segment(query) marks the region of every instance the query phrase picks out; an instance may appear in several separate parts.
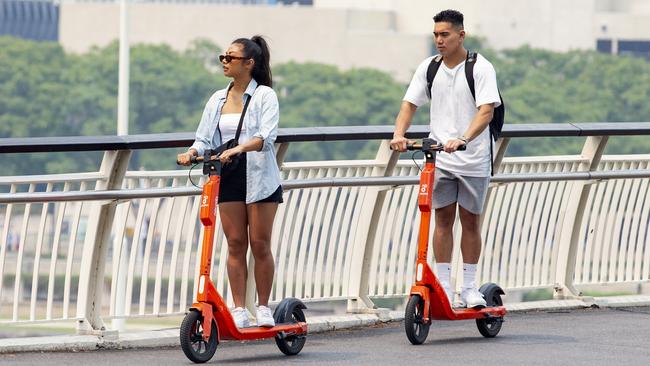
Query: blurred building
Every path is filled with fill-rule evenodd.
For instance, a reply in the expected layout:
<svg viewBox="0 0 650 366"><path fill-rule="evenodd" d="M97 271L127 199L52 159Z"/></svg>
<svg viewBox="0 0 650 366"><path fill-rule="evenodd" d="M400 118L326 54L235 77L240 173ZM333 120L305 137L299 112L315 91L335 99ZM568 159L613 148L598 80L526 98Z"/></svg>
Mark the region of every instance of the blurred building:
<svg viewBox="0 0 650 366"><path fill-rule="evenodd" d="M261 34L270 42L273 63L281 63L290 61L332 64L342 68L363 67L377 68L391 73L401 80L407 80L412 72L413 60L422 60L431 53L431 38L425 31L418 34L401 32L397 29L395 12L383 10L335 8L319 8L310 1L293 2L285 1L174 1L143 1L132 3L129 7L129 39L131 43L165 43L178 50L184 49L196 38L208 38L225 49L233 39ZM84 52L94 45L103 46L117 39L119 30L119 4L111 1L63 1L61 5L60 42L66 49L76 52Z"/></svg>
<svg viewBox="0 0 650 366"><path fill-rule="evenodd" d="M0 0L0 36L5 35L41 41L58 41L59 19L59 8L58 4L50 0Z"/></svg>
<svg viewBox="0 0 650 366"><path fill-rule="evenodd" d="M465 14L465 27L469 34L484 38L491 47L498 49L514 48L524 45L558 51L565 51L573 49L596 49L605 53L635 55L650 58L650 0L488 0L411 0L407 1L389 0L314 0L315 7L327 8L380 9L395 13L398 32L415 34L432 31L431 16L443 9L457 9Z"/></svg>

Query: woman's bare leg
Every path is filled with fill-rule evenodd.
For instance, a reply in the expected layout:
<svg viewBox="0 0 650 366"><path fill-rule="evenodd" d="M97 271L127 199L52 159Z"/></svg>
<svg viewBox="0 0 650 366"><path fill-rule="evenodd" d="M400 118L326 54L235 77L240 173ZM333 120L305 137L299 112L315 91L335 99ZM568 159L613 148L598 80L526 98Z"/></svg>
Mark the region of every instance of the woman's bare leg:
<svg viewBox="0 0 650 366"><path fill-rule="evenodd" d="M247 275L247 260L246 256L248 247L248 218L246 204L243 202L225 202L219 204L219 211L222 225L228 244L228 251L227 266L229 282L231 289L235 307L245 307L245 299Z"/></svg>

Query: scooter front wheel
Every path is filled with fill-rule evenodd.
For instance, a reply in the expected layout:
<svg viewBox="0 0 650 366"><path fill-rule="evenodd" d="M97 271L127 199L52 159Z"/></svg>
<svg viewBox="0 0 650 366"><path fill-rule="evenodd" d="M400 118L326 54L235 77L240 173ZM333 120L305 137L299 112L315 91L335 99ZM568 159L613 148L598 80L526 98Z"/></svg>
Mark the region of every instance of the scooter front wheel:
<svg viewBox="0 0 650 366"><path fill-rule="evenodd" d="M503 321L503 317L490 317L492 318L480 319L476 319L477 328L482 335L487 338L492 338L497 336L501 329ZM503 302L501 296L505 293L499 286L493 283L486 283L479 290L483 295L486 301L488 307L493 307L502 306Z"/></svg>
<svg viewBox="0 0 650 366"><path fill-rule="evenodd" d="M307 308L300 300L293 298L288 298L281 301L274 313L274 319L277 324L293 324L301 322L307 322L303 310ZM275 338L276 344L282 353L289 356L296 355L301 351L305 344L306 340L306 334L288 335L284 333L279 333Z"/></svg>
<svg viewBox="0 0 650 366"><path fill-rule="evenodd" d="M217 332L218 331L216 323L212 321L211 333L207 343L203 338L203 316L196 310L190 310L186 315L181 325L180 332L180 341L182 349L188 359L196 363L203 363L209 361L213 356L216 351L218 345Z"/></svg>
<svg viewBox="0 0 650 366"><path fill-rule="evenodd" d="M405 329L407 337L412 344L417 345L422 344L427 338L430 326L430 323L426 323L424 319L424 311L425 303L421 296L417 295L412 295L407 304L405 312Z"/></svg>

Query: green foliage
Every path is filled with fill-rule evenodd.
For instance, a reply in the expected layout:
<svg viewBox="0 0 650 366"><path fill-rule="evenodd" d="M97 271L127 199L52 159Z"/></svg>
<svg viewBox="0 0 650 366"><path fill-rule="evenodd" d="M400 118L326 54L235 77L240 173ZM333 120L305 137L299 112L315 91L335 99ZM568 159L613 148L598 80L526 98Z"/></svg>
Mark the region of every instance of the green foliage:
<svg viewBox="0 0 650 366"><path fill-rule="evenodd" d="M200 38L191 42L190 45L184 54L188 57L198 61L202 63L204 67L210 71L215 72L221 69L221 63L218 58L222 51L220 47L208 39Z"/></svg>
<svg viewBox="0 0 650 366"><path fill-rule="evenodd" d="M45 43L38 47L30 42L17 41L8 37L0 37L0 136L12 136L21 137L38 135L39 131L51 131L53 127L58 128L59 126L48 126L54 120L60 120L64 110L60 105L66 100L65 81L69 78L69 74L61 71L66 65L68 58L58 45ZM47 63L48 67L33 67Z"/></svg>
<svg viewBox="0 0 650 366"><path fill-rule="evenodd" d="M498 82L506 107L506 123L555 123L578 122L637 122L650 121L650 69L650 63L640 58L607 55L591 51L572 51L564 53L535 49L526 46L498 52L488 49L477 49L491 61L497 71ZM557 139L542 141L534 144L518 139L509 148L509 155L537 155L574 153L580 142L572 139ZM607 150L613 153L633 153L648 152L650 147L649 143L627 144L617 142ZM481 46L481 41L474 42Z"/></svg>
<svg viewBox="0 0 650 366"><path fill-rule="evenodd" d="M473 36L467 36L463 44L466 49L477 52L483 50L487 48L486 45L487 42L485 38L481 37Z"/></svg>
<svg viewBox="0 0 650 366"><path fill-rule="evenodd" d="M26 41L8 37L0 37L0 137L23 137L93 135L110 135L116 133L118 62L118 42L103 48L95 48L83 55L66 54L57 43ZM131 48L129 134L145 133L190 131L196 128L206 101L214 91L227 83L222 75L208 71L205 66L214 65L214 58L220 51L219 47L207 41L198 40L184 55L165 45L136 45ZM43 164L50 173L78 171L97 168L97 158L58 153L55 160L45 154L32 154L18 166L16 159L0 155L0 162L5 168L6 174L43 173ZM155 167L160 158L150 151L135 155L131 163L134 170L141 166ZM211 47L214 51L214 57L208 52Z"/></svg>
<svg viewBox="0 0 650 366"><path fill-rule="evenodd" d="M643 59L606 55L588 51L554 52L523 47L497 52L486 47L485 40L470 37L465 44L488 58L496 68L500 88L507 106L506 123L610 122L650 120L650 64ZM0 137L92 135L116 134L118 61L118 43L79 55L67 53L57 44L0 37ZM223 78L217 56L222 50L210 41L199 38L185 52L178 52L165 45L136 45L131 48L130 93L130 134L195 131L205 103L214 91L224 87L228 80ZM365 125L389 125L393 123L407 85L380 71L362 68L343 71L329 65L294 62L275 66L273 72L281 108L281 127ZM20 163L8 156L0 156L5 174L24 174L50 172L69 172L97 168L98 155L58 154L54 160L47 154L30 154ZM323 144L301 144L290 149L289 160L373 158L377 145L354 141ZM579 139L551 139L530 141L522 139L512 142L508 155L577 153L582 143ZM648 152L650 145L644 138L611 139L610 153L631 153ZM158 168L162 159L171 159L173 152L145 152L135 154L131 168ZM428 124L428 107L421 107L416 115L415 124Z"/></svg>
<svg viewBox="0 0 650 366"><path fill-rule="evenodd" d="M523 294L522 301L523 302L549 300L553 299L553 291L549 289L535 289L537 290L532 290L527 292Z"/></svg>
<svg viewBox="0 0 650 366"><path fill-rule="evenodd" d="M392 79L388 74L373 69L353 69L346 71L340 71L335 66L311 63L300 64L288 63L274 68L274 76L277 80L275 87L278 92L281 109L281 127L335 126L356 125L383 125L393 123L401 102L406 86ZM291 148L288 156L288 160L335 159L343 159L353 157L366 148L364 142L324 144L302 144L299 149ZM414 123L425 124L428 116L424 113L419 113Z"/></svg>

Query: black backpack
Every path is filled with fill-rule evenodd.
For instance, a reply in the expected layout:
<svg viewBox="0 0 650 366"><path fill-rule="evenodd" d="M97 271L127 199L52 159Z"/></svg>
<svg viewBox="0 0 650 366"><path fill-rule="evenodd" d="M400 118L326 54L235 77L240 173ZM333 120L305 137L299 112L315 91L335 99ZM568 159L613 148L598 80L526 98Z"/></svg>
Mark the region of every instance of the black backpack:
<svg viewBox="0 0 650 366"><path fill-rule="evenodd" d="M505 112L505 106L499 90L500 106L494 109L493 118L489 124L490 138L491 168L491 174L493 175L492 143L498 139L501 133L504 122ZM474 99L476 98L475 93L475 83L473 73L474 66L476 62L478 54L474 52L468 51L467 57L465 63L465 75L472 95ZM431 90L433 81L442 61L442 55L436 55L431 61L428 67L426 76L427 78L427 86L426 93L429 98L431 98Z"/></svg>

